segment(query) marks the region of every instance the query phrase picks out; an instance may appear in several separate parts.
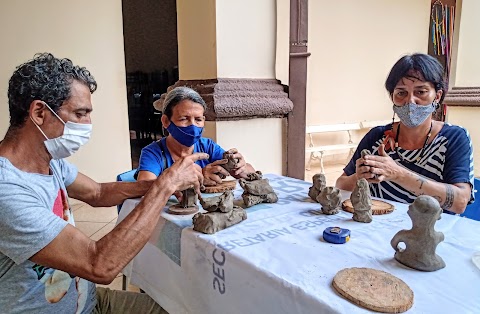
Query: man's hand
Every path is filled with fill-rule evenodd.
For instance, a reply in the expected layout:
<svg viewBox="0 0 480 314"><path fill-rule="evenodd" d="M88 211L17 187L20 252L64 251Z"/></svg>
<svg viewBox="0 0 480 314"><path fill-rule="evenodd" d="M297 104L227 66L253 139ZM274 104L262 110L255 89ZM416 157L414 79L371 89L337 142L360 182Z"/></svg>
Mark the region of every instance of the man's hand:
<svg viewBox="0 0 480 314"><path fill-rule="evenodd" d="M249 171L248 166L250 166L246 163L244 158L242 154L238 152L237 148L233 148L229 150L225 153L232 155L232 157L238 159L238 162L236 168L231 171L230 175L238 179L239 178L246 178L248 173L252 172L253 171Z"/></svg>
<svg viewBox="0 0 480 314"><path fill-rule="evenodd" d="M172 166L168 168L158 177L156 182L162 181L162 184L167 184L176 191L182 191L189 188L193 188L199 195L201 193L200 188L203 184L203 176L201 167L194 163L199 160L208 159L210 155L203 153L196 153L191 155L181 158L175 162Z"/></svg>
<svg viewBox="0 0 480 314"><path fill-rule="evenodd" d="M226 169L221 166L225 164L229 161L226 159L222 159L214 162L208 165L202 169L204 180L204 185L209 186L214 186L221 183L223 179L218 175L220 174L224 176L225 177L230 175Z"/></svg>

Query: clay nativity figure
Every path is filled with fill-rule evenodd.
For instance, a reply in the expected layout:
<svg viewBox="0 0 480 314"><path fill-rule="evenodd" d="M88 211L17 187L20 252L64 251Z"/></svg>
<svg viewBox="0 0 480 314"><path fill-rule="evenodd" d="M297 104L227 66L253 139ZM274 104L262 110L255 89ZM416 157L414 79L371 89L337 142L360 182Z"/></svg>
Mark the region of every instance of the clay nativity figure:
<svg viewBox="0 0 480 314"><path fill-rule="evenodd" d="M309 188L309 190L308 194L311 199L317 202L317 198L320 193L326 186L326 178L324 174L320 173L319 174L315 174L312 178L313 185Z"/></svg>
<svg viewBox="0 0 480 314"><path fill-rule="evenodd" d="M321 191L316 200L322 205L322 211L324 214L331 215L336 214L340 211L341 207L341 194L339 189L335 187L324 187Z"/></svg>
<svg viewBox="0 0 480 314"><path fill-rule="evenodd" d="M278 201L278 198L272 187L270 185L268 179L263 179L262 172L258 171L253 174L249 174L246 179L240 179L239 182L240 185L244 190L242 197L246 207L250 207L260 203L274 203Z"/></svg>
<svg viewBox="0 0 480 314"><path fill-rule="evenodd" d="M430 196L422 195L416 198L414 202L410 205L407 212L412 221L412 229L399 231L391 240L391 245L396 252L394 256L396 260L405 265L412 268L423 271L434 271L444 268L446 265L442 258L436 254L436 248L438 244L444 240L444 233L435 231L434 225L441 216L442 210L437 200ZM404 244L405 248L399 248L400 242Z"/></svg>
<svg viewBox="0 0 480 314"><path fill-rule="evenodd" d="M353 216L353 220L360 222L370 223L372 220L372 203L369 185L368 181L364 178L357 181L354 189L350 197L351 202L354 209Z"/></svg>

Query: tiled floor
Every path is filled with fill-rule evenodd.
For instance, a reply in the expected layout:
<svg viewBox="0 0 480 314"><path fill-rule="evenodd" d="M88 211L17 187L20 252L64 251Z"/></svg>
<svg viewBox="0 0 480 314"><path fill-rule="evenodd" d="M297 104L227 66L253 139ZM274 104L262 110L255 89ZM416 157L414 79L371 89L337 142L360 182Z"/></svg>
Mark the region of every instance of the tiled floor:
<svg viewBox="0 0 480 314"><path fill-rule="evenodd" d="M84 203L79 203L75 200L75 205L72 206L76 225L81 231L94 240L98 240L114 228L117 218L117 207L110 207L94 208ZM325 173L327 181L327 186L334 186L337 178L342 174L343 170L344 164L325 164ZM313 175L320 172L320 165L313 164L311 170L305 172L305 180L310 182ZM111 284L107 286L111 289L115 289L120 290L122 287L122 275L120 274ZM138 288L132 285L129 285L128 290L133 291L138 291Z"/></svg>

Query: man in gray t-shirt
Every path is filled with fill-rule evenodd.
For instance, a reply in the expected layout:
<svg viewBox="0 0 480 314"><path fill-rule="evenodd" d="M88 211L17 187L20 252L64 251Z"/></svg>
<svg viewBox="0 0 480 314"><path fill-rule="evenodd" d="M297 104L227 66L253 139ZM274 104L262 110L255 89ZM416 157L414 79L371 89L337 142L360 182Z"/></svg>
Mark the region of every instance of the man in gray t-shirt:
<svg viewBox="0 0 480 314"><path fill-rule="evenodd" d="M95 287L95 283L109 284L148 240L160 215L160 210L174 192L194 186L198 193L203 180L200 168L194 162L209 157L205 154L194 154L181 159L154 181L98 183L77 171L75 167L63 159L74 153L89 140L92 127L90 117L92 109L91 96L98 84L86 69L72 64L69 59L58 59L50 54L40 54L16 69L9 82L8 94L10 113L10 127L0 145L0 313L100 313L107 310L117 313L125 313L134 309L138 312L162 313L163 309L146 295L120 291L115 292ZM94 242L76 228L68 200L68 196L98 207L119 205L124 199L145 196L135 210L122 222L100 240Z"/></svg>

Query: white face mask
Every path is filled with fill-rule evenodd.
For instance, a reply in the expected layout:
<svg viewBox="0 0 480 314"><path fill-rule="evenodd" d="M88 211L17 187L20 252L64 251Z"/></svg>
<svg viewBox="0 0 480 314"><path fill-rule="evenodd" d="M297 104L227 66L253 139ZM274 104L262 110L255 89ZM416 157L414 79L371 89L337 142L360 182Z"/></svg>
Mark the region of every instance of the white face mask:
<svg viewBox="0 0 480 314"><path fill-rule="evenodd" d="M65 123L45 102L46 107L64 124L63 135L57 138L49 139L37 124L30 118L44 136L46 139L44 143L48 151L53 159L60 159L68 157L75 153L83 145L88 142L92 131L92 124L84 124L71 122L69 121Z"/></svg>

